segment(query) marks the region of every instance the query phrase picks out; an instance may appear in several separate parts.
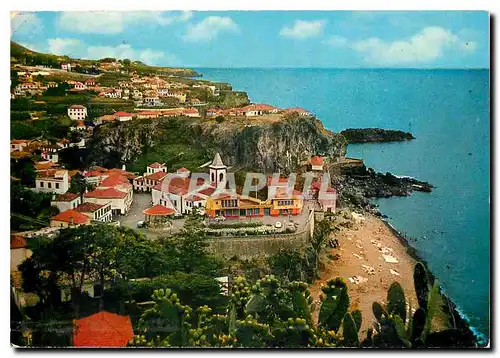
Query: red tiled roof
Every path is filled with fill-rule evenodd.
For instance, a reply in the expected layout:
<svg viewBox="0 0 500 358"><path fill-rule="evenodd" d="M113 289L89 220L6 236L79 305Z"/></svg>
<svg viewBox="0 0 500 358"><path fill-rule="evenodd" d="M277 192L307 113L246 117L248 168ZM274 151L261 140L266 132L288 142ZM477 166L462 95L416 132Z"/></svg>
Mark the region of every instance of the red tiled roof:
<svg viewBox="0 0 500 358"><path fill-rule="evenodd" d="M67 192L67 193L57 196L54 201L58 201L69 202L74 200L78 198L79 196L78 194Z"/></svg>
<svg viewBox="0 0 500 358"><path fill-rule="evenodd" d="M88 202L81 204L75 208L76 211L81 212L93 212L98 210L104 206L104 205L93 203Z"/></svg>
<svg viewBox="0 0 500 358"><path fill-rule="evenodd" d="M27 143L27 140L19 139L13 139L12 141L11 139L11 144L20 144Z"/></svg>
<svg viewBox="0 0 500 358"><path fill-rule="evenodd" d="M104 179L100 184L100 186L105 187L112 187L124 184L129 184L128 180L125 176L117 174L113 174Z"/></svg>
<svg viewBox="0 0 500 358"><path fill-rule="evenodd" d="M152 174L146 175L145 178L152 180L158 181L164 178L168 173L160 171Z"/></svg>
<svg viewBox="0 0 500 358"><path fill-rule="evenodd" d="M163 168L164 166L164 164L161 164L157 162L153 163L147 166L150 168Z"/></svg>
<svg viewBox="0 0 500 358"><path fill-rule="evenodd" d="M83 224L89 222L89 217L76 211L72 209L70 209L60 213L52 218L52 220L65 222L77 224Z"/></svg>
<svg viewBox="0 0 500 358"><path fill-rule="evenodd" d="M271 111L276 109L278 108L267 104L253 104L246 106L238 109L245 112L248 111Z"/></svg>
<svg viewBox="0 0 500 358"><path fill-rule="evenodd" d="M73 342L74 347L125 347L129 340L133 338L134 334L130 318L129 316L122 316L104 311L102 311L91 316L76 320Z"/></svg>
<svg viewBox="0 0 500 358"><path fill-rule="evenodd" d="M28 246L26 241L24 237L23 237L19 235L13 234L11 235L10 248L13 249L25 248Z"/></svg>
<svg viewBox="0 0 500 358"><path fill-rule="evenodd" d="M313 156L310 161L311 165L318 166L324 165L323 164L323 158L318 156Z"/></svg>
<svg viewBox="0 0 500 358"><path fill-rule="evenodd" d="M127 193L117 190L113 188L110 188L106 189L96 189L90 192L85 193L83 197L89 198L110 199L122 199L126 197Z"/></svg>
<svg viewBox="0 0 500 358"><path fill-rule="evenodd" d="M180 168L176 171L179 173L189 172L189 170L187 168L183 167L181 168Z"/></svg>
<svg viewBox="0 0 500 358"><path fill-rule="evenodd" d="M50 161L47 162L40 162L35 164L35 169L38 170L46 170L58 165Z"/></svg>
<svg viewBox="0 0 500 358"><path fill-rule="evenodd" d="M182 109L182 113L187 114L197 114L199 113L197 109L195 108L184 108L186 109Z"/></svg>
<svg viewBox="0 0 500 358"><path fill-rule="evenodd" d="M134 116L134 114L121 111L117 112L116 112L112 115L116 116L121 117L130 117Z"/></svg>
<svg viewBox="0 0 500 358"><path fill-rule="evenodd" d="M73 109L84 109L87 108L81 105L73 105L68 108Z"/></svg>
<svg viewBox="0 0 500 358"><path fill-rule="evenodd" d="M154 216L160 216L171 215L175 213L175 210L171 208L168 208L162 205L159 204L143 211L144 214Z"/></svg>

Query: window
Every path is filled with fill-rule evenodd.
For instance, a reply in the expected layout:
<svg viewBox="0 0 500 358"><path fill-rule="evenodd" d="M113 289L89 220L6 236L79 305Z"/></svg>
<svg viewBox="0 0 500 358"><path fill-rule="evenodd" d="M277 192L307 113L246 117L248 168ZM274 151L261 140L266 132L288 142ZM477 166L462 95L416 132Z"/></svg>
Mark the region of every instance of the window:
<svg viewBox="0 0 500 358"><path fill-rule="evenodd" d="M56 189L59 189L59 183L55 183Z"/></svg>
<svg viewBox="0 0 500 358"><path fill-rule="evenodd" d="M96 298L101 296L102 294L103 288L102 290L102 285L100 284L95 284L93 288L94 292L94 293L93 297Z"/></svg>
<svg viewBox="0 0 500 358"><path fill-rule="evenodd" d="M40 187L43 188L44 186L44 182L42 181L40 181Z"/></svg>
<svg viewBox="0 0 500 358"><path fill-rule="evenodd" d="M211 173L211 181L214 182L215 181L215 177L214 173Z"/></svg>
<svg viewBox="0 0 500 358"><path fill-rule="evenodd" d="M219 176L219 182L222 182L223 181L224 173L220 173Z"/></svg>

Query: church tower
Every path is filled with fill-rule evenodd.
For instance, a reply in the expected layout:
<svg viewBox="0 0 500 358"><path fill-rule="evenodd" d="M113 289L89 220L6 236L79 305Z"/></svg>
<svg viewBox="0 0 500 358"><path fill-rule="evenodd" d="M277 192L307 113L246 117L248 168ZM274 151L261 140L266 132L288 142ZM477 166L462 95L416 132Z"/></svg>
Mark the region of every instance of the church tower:
<svg viewBox="0 0 500 358"><path fill-rule="evenodd" d="M213 185L217 187L220 185L223 187L225 187L227 179L227 167L222 161L220 154L216 153L212 162L209 166L209 170L210 182Z"/></svg>

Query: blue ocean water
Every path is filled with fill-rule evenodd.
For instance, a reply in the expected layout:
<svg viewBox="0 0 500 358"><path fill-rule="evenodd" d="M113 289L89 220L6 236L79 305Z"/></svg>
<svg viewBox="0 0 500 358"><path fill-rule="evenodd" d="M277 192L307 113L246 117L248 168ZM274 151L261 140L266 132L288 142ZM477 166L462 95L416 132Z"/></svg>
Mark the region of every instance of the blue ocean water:
<svg viewBox="0 0 500 358"><path fill-rule="evenodd" d="M432 193L415 193L408 197L376 200L380 209L397 229L411 238L410 243L427 263L445 291L453 300L475 329L485 336L489 337L490 295L490 123L489 70L411 70L369 69L363 70L329 69L214 69L202 68L198 70L208 79L232 84L234 89L248 92L251 102L266 103L282 107L302 107L311 111L331 130L338 131L347 128L378 127L412 132L417 139L409 142L348 145L348 156L363 158L367 165L382 173L388 171L398 175L409 175L437 186Z"/></svg>

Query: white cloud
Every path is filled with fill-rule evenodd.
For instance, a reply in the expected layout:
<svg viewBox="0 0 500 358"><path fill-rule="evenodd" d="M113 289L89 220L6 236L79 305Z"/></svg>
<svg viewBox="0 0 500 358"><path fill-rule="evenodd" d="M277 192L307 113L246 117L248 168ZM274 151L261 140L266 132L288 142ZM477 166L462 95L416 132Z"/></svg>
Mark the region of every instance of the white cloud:
<svg viewBox="0 0 500 358"><path fill-rule="evenodd" d="M348 45L348 40L344 37L336 35L331 35L326 41L326 43L334 47L344 47Z"/></svg>
<svg viewBox="0 0 500 358"><path fill-rule="evenodd" d="M139 60L150 65L158 65L160 60L167 60L171 63L176 60L172 55L166 56L164 52L150 49L136 50L130 45L126 44L122 44L117 46L91 46L87 48L87 53L85 58L94 59L100 59L106 57L112 57L122 59L127 58L133 60Z"/></svg>
<svg viewBox="0 0 500 358"><path fill-rule="evenodd" d="M40 32L43 28L42 22L34 13L28 12L11 12L10 16L11 18L11 31L13 35L15 33L20 34L31 34Z"/></svg>
<svg viewBox="0 0 500 358"><path fill-rule="evenodd" d="M352 48L363 55L366 62L382 65L392 65L430 62L439 58L448 50L457 50L465 52L473 52L477 46L476 42L472 41L465 41L457 35L440 27L426 27L409 39L390 42L385 41L375 37L353 43Z"/></svg>
<svg viewBox="0 0 500 358"><path fill-rule="evenodd" d="M280 36L299 39L303 39L317 36L321 34L326 23L326 20L316 20L312 21L296 20L294 23L293 27L283 27L280 32Z"/></svg>
<svg viewBox="0 0 500 358"><path fill-rule="evenodd" d="M80 53L86 47L80 40L76 39L55 38L51 39L48 39L48 46L47 51L52 54L60 55L75 56L75 53Z"/></svg>
<svg viewBox="0 0 500 358"><path fill-rule="evenodd" d="M149 65L177 65L181 62L175 55L148 48L144 49L137 49L128 44L121 44L117 46L91 46L77 39L61 38L53 38L47 40L46 52L59 55L65 55L76 58L89 59L101 59L107 57L111 57L121 59L139 60ZM43 46L33 46L42 50Z"/></svg>
<svg viewBox="0 0 500 358"><path fill-rule="evenodd" d="M166 13L151 11L132 11L128 12L110 11L93 11L81 12L63 12L60 16L58 22L62 28L73 32L86 33L97 33L110 34L123 32L128 26L137 25L142 26L150 24L156 24L161 26L165 26L177 21L188 21L192 16L192 12L188 11L176 12L170 12Z"/></svg>
<svg viewBox="0 0 500 358"><path fill-rule="evenodd" d="M182 38L186 41L193 42L206 41L210 41L218 37L219 34L223 32L235 32L239 31L239 26L229 17L209 16L200 22L194 25L189 26L186 34Z"/></svg>

